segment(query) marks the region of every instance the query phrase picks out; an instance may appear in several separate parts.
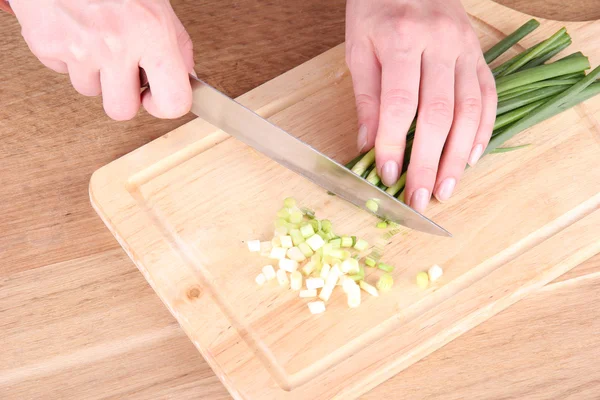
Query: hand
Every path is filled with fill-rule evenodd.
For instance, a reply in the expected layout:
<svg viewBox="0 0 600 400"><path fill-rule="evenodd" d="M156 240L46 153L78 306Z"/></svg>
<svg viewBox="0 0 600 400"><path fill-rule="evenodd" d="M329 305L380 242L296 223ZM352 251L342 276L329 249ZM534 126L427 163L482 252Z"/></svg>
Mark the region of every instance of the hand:
<svg viewBox="0 0 600 400"><path fill-rule="evenodd" d="M80 93L87 96L96 96L102 93L104 109L109 116L116 120L126 120L135 117L141 102L148 112L159 118L176 118L188 112L191 106L191 89L188 73L193 73L194 64L191 39L175 14L168 0L20 0L10 2L12 7L22 27L22 34L32 52L46 66L60 73L68 73L74 88ZM140 95L140 67L144 70L151 88Z"/></svg>
<svg viewBox="0 0 600 400"><path fill-rule="evenodd" d="M495 118L497 101L494 78L483 57L478 39L459 0L348 0L346 24L346 59L352 75L359 123L358 148L363 152L375 146L377 170L384 183L389 186L397 181L402 168L408 130L417 113L417 126L408 169L405 190L405 201L416 210L422 211L428 206L432 192L441 201L448 200L468 163L474 165L481 156L490 139Z"/></svg>

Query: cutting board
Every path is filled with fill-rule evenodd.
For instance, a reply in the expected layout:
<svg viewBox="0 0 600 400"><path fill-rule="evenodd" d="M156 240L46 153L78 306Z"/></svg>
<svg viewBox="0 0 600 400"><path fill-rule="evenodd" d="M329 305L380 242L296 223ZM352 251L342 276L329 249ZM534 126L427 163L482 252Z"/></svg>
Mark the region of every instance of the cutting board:
<svg viewBox="0 0 600 400"><path fill-rule="evenodd" d="M247 251L245 240L272 236L274 215L284 197L294 195L302 205L314 209L319 217L331 219L338 233L355 233L373 242L378 236L374 218L284 168L198 118L96 171L90 183L90 196L95 209L235 399L353 399L600 251L600 99L594 99L517 136L509 144L532 143L529 148L516 152L486 156L475 168L468 169L456 195L446 204L433 203L426 214L454 234L453 238L440 238L412 231L394 237L385 254L385 261L396 266L394 290L376 299L364 294L361 307L350 310L340 289L331 299L324 314L312 315L296 293L271 284L258 288L253 279L268 260ZM344 163L355 156L356 119L350 75L345 66L343 44L239 97L240 102L337 160ZM488 48L530 17L488 1L468 0L464 2L484 48ZM542 26L522 44L528 46L566 25L574 40L573 48L584 51L595 65L600 64L600 23L564 23L542 20ZM414 276L434 264L443 265L446 275L426 290L416 288ZM369 269L366 281L374 282L377 272Z"/></svg>

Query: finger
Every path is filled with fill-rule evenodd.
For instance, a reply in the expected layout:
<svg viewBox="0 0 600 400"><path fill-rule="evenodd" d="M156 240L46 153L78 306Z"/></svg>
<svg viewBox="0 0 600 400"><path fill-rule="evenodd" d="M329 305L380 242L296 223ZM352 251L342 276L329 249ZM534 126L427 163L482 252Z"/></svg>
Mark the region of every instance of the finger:
<svg viewBox="0 0 600 400"><path fill-rule="evenodd" d="M74 63L68 65L68 71L71 82L76 91L85 96L97 96L101 93L100 74L98 70L94 70L82 64Z"/></svg>
<svg viewBox="0 0 600 400"><path fill-rule="evenodd" d="M374 146L377 133L379 118L379 111L381 87L381 68L372 48L369 46L363 46L353 45L348 47L346 59L351 73L354 89L358 122L358 128L357 147L360 153L370 149Z"/></svg>
<svg viewBox="0 0 600 400"><path fill-rule="evenodd" d="M497 93L494 78L488 66L483 59L479 59L477 73L481 92L482 102L482 110L481 119L468 161L469 165L474 166L481 157L491 138L496 117L497 105Z"/></svg>
<svg viewBox="0 0 600 400"><path fill-rule="evenodd" d="M66 74L68 73L68 69L67 64L61 61L53 59L47 58L39 58L40 62L45 66L48 68L53 70L58 73L62 74Z"/></svg>
<svg viewBox="0 0 600 400"><path fill-rule="evenodd" d="M101 79L104 109L108 116L116 121L131 120L137 113L141 104L139 73L138 65L131 64L127 66L113 65L102 70L100 74Z"/></svg>
<svg viewBox="0 0 600 400"><path fill-rule="evenodd" d="M423 63L417 124L410 162L407 172L407 180L405 190L405 198L410 206L420 212L424 211L430 201L432 190L434 186L441 154L452 123L454 111L454 88L456 59L448 54L444 50L445 49L427 49L423 54Z"/></svg>
<svg viewBox="0 0 600 400"><path fill-rule="evenodd" d="M173 16L175 28L177 33L177 38L179 49L188 73L195 74L194 68L195 64L193 50L193 43L190 36L181 22L173 11Z"/></svg>
<svg viewBox="0 0 600 400"><path fill-rule="evenodd" d="M412 52L393 53L389 58L382 60L382 77L380 103L379 124L375 143L377 171L385 185L391 186L398 180L403 160L406 143L406 134L416 114L419 94L419 85L421 62L420 52Z"/></svg>
<svg viewBox="0 0 600 400"><path fill-rule="evenodd" d="M142 94L142 103L148 112L158 118L177 118L187 113L191 107L191 87L188 72L176 41L167 38L161 45L157 46L152 54L141 60L140 65L147 74L150 87Z"/></svg>
<svg viewBox="0 0 600 400"><path fill-rule="evenodd" d="M451 129L443 151L436 182L435 195L439 201L445 201L449 199L462 175L466 166L467 162L480 121L482 108L481 101L481 91L476 71L477 65L476 56L464 56L457 59L455 78L455 96L454 117Z"/></svg>

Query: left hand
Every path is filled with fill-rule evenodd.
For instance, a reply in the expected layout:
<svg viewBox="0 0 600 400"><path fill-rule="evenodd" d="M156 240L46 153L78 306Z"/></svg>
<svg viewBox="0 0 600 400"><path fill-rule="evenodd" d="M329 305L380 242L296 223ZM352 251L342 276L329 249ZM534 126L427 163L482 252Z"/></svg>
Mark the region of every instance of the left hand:
<svg viewBox="0 0 600 400"><path fill-rule="evenodd" d="M491 137L496 113L497 98L494 78L484 59L478 39L459 0L348 0L346 22L346 58L353 80L359 124L358 146L361 153L375 146L378 175L387 186L393 185L398 179L402 169L407 132L416 114L418 118L405 189L405 202L421 213L427 206L433 193L441 201L448 200L468 163L473 166L481 156Z"/></svg>

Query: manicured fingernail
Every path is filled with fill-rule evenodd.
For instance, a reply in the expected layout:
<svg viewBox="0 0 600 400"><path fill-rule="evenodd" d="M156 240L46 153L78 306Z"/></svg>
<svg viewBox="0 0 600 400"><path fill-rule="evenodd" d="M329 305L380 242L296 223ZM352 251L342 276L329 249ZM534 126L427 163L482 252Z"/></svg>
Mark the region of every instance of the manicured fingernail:
<svg viewBox="0 0 600 400"><path fill-rule="evenodd" d="M456 184L456 180L453 178L446 178L439 187L436 193L436 198L441 202L446 201L450 198L452 194Z"/></svg>
<svg viewBox="0 0 600 400"><path fill-rule="evenodd" d="M468 160L470 166L474 166L478 161L481 157L483 152L483 145L479 144L474 147L473 149Z"/></svg>
<svg viewBox="0 0 600 400"><path fill-rule="evenodd" d="M195 78L199 78L198 77L197 73L193 70L192 69L191 76L192 74Z"/></svg>
<svg viewBox="0 0 600 400"><path fill-rule="evenodd" d="M430 199L430 194L428 190L424 188L420 188L412 194L411 199L411 207L417 211L421 212L425 211Z"/></svg>
<svg viewBox="0 0 600 400"><path fill-rule="evenodd" d="M389 160L385 163L382 169L382 179L383 183L387 186L391 186L397 182L398 178L399 168L398 164L394 161Z"/></svg>
<svg viewBox="0 0 600 400"><path fill-rule="evenodd" d="M363 151L367 144L367 128L364 124L360 126L358 133L357 142L357 146L360 154Z"/></svg>

